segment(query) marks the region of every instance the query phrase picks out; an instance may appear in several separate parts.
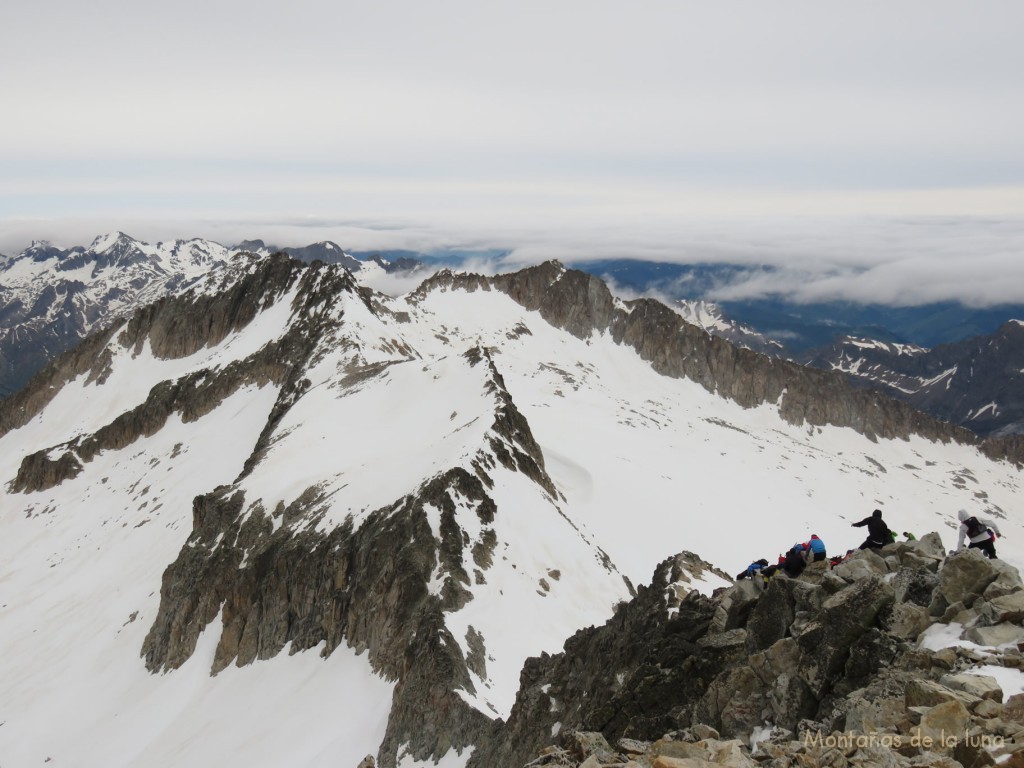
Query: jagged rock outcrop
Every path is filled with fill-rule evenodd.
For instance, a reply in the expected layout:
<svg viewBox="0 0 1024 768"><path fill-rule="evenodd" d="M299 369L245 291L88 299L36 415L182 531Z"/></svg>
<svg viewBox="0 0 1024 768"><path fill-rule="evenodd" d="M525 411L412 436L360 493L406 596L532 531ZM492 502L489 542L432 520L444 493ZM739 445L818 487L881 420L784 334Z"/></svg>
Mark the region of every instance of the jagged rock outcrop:
<svg viewBox="0 0 1024 768"><path fill-rule="evenodd" d="M355 531L350 524L322 534L304 525L307 514L325 501L314 492L281 511L269 515L254 509L243 515L243 495L226 489L195 500L193 535L164 576L160 611L142 649L150 670L175 668L189 658L202 631L220 631L213 669L214 674L232 662L239 666L275 656L288 646L292 653L321 646L326 656L343 642L368 656L376 672L397 683L387 737L381 748L381 765L391 765L400 745L414 754L439 754L471 744L490 722L455 695L455 688L474 689L464 658L444 624L442 612L463 597L460 585L468 580L461 559L452 560L444 590L435 596L426 589L439 565L461 549L461 534L453 531L451 540L435 541L423 508L430 504L453 513L453 495L476 502L480 515L488 515L488 497L481 480L465 471L453 471L427 484L416 497L401 499L392 507L376 511Z"/></svg>
<svg viewBox="0 0 1024 768"><path fill-rule="evenodd" d="M937 534L890 546L877 552L856 552L843 569L796 579L775 576L763 591L746 580L709 597L690 591L672 611L671 559L658 567L651 585L645 587L604 626L581 631L567 642L563 654L530 659L523 670L519 695L511 716L472 757L468 765L518 768L525 765L590 766L765 765L990 765L1000 754L1024 761L1024 721L1014 700L1003 705L1003 694L994 678L966 673L981 662L1023 669L1024 657L1016 647L977 651L965 646L927 651L916 642L932 624L955 621L965 640L982 630L1006 627L1024 605L1024 586L1016 569L969 549L943 559Z"/></svg>
<svg viewBox="0 0 1024 768"><path fill-rule="evenodd" d="M565 268L553 261L517 272L489 277L443 271L428 280L415 293L421 297L434 290L500 290L528 309L538 311L546 321L583 339L594 333L607 333L618 343L630 346L660 374L689 379L746 407L777 402L781 416L789 422L848 427L875 438L905 438L914 433L933 440L979 445L991 456L1024 463L1024 446L1019 439L991 439L983 441L967 429L942 422L889 397L853 386L842 374L810 368L737 347L683 320L677 313L654 299L640 299L623 303L616 300L602 281L590 274Z"/></svg>

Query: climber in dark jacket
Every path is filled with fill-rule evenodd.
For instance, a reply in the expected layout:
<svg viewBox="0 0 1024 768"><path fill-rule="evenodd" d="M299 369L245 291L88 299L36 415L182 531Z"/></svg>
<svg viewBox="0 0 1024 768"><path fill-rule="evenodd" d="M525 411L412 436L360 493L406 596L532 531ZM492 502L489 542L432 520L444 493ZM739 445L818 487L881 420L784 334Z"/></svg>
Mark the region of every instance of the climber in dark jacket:
<svg viewBox="0 0 1024 768"><path fill-rule="evenodd" d="M852 524L853 527L868 526L868 536L864 543L858 548L862 549L878 549L893 541L891 531L883 520L881 510L875 509L871 516Z"/></svg>
<svg viewBox="0 0 1024 768"><path fill-rule="evenodd" d="M796 578L802 573L806 566L807 562L802 552L795 547L793 547L786 553L782 568L785 573L792 578Z"/></svg>

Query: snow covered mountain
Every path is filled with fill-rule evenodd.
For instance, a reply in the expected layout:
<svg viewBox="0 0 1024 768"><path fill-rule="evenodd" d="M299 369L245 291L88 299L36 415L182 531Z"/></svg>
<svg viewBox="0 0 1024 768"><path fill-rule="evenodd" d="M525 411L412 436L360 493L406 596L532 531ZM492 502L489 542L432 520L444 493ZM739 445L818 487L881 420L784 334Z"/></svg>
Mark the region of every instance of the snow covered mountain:
<svg viewBox="0 0 1024 768"><path fill-rule="evenodd" d="M854 381L884 392L940 419L965 426L982 435L1024 435L1024 321L1013 320L1002 325L995 333L927 350L920 347L852 338L846 338L829 347L817 351L807 359L808 365L845 372Z"/></svg>
<svg viewBox="0 0 1024 768"><path fill-rule="evenodd" d="M735 321L728 317L719 304L703 300L679 300L670 304L684 320L705 330L710 334L731 342L732 344L769 355L782 356L785 351L782 344L751 327Z"/></svg>
<svg viewBox="0 0 1024 768"><path fill-rule="evenodd" d="M21 387L40 367L96 329L155 300L183 290L202 274L225 265L231 252L223 246L203 240L181 240L153 245L139 242L120 232L96 238L91 245L64 250L40 241L0 265L0 383L0 394L7 394Z"/></svg>
<svg viewBox="0 0 1024 768"><path fill-rule="evenodd" d="M817 532L835 551L858 545L862 537L849 524L879 506L896 530L940 530L951 548L958 507L997 517L1011 545L1023 540L1019 441L987 440L923 416L903 404L851 387L842 376L762 356L710 335L655 300L618 301L597 278L552 263L496 277L441 272L398 299L374 292L342 267L273 256L242 260L230 274L212 272L94 335L46 367L31 385L0 403L0 752L5 764L354 766L369 753L385 766L464 765L512 708L526 658L557 651L576 630L603 622L668 555L689 548L729 573ZM707 592L728 580L705 568L682 579ZM1004 546L1006 558L1024 565L1024 550Z"/></svg>
<svg viewBox="0 0 1024 768"><path fill-rule="evenodd" d="M0 396L7 395L24 385L40 367L93 331L161 297L180 293L208 271L224 269L234 254L243 251L266 255L279 249L259 241L248 241L233 249L202 238L148 244L117 232L96 238L88 247L79 246L66 250L38 240L20 254L0 260ZM351 271L364 270L364 281L368 284L387 272L416 270L418 263L392 264L381 259L363 261L349 255L334 242L321 242L299 248L284 249L301 260L341 264Z"/></svg>

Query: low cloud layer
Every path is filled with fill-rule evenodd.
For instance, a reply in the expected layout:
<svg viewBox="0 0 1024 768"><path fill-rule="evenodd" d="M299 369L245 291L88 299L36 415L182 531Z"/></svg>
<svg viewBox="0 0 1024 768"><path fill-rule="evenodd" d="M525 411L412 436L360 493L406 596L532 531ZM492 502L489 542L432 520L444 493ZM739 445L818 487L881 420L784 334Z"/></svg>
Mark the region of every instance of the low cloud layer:
<svg viewBox="0 0 1024 768"><path fill-rule="evenodd" d="M554 258L567 264L604 259L633 259L681 264L726 263L748 266L730 283L716 286L707 297L717 300L779 296L796 302L845 301L901 306L956 300L973 307L1024 301L1024 219L996 219L972 217L928 217L924 218L798 218L649 221L630 226L606 220L587 226L520 228L490 220L461 228L380 222L342 222L320 219L263 221L252 219L212 222L197 220L23 220L2 226L0 252L16 254L33 239L48 238L63 246L86 245L98 234L117 229L149 242L198 236L230 245L256 237L279 246L296 246L329 239L353 251L404 249L431 254L459 253L464 268L488 273L506 271ZM666 283L653 287L665 295L675 294L680 287Z"/></svg>
<svg viewBox="0 0 1024 768"><path fill-rule="evenodd" d="M329 238L350 249L462 250L505 254L487 268L507 268L549 259L631 258L670 262L728 262L772 266L717 289L720 296L782 295L803 301L838 298L906 304L953 298L975 304L1024 300L1021 222L1024 215L1024 103L1020 96L1024 4L1014 0L970 4L957 0L870 0L841 4L788 0L764 4L662 0L630 4L600 0L525 0L515 3L313 0L247 7L225 0L184 0L165 4L14 0L6 4L0 66L15 76L0 79L0 253L18 252L36 238L73 246L115 229L149 241L199 236L230 244L250 237L293 246Z"/></svg>

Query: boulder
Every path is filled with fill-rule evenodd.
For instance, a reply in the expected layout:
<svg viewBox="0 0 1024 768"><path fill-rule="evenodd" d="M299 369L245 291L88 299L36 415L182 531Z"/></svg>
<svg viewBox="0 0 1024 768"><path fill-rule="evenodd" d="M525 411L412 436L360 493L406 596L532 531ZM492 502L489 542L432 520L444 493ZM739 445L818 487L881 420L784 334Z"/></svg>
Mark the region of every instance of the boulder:
<svg viewBox="0 0 1024 768"><path fill-rule="evenodd" d="M797 581L774 577L769 581L766 589L752 611L747 623L748 641L748 649L752 652L765 649L786 636L795 617L795 600L794 592Z"/></svg>
<svg viewBox="0 0 1024 768"><path fill-rule="evenodd" d="M894 606L889 618L888 631L897 637L906 640L915 640L931 623L931 619L926 608L916 604L907 602L897 602Z"/></svg>
<svg viewBox="0 0 1024 768"><path fill-rule="evenodd" d="M718 674L694 708L692 721L706 724L729 736L748 738L754 729L763 725L767 708L766 689L750 666L743 666Z"/></svg>
<svg viewBox="0 0 1024 768"><path fill-rule="evenodd" d="M990 700L986 699L979 702L971 708L972 713L979 717L989 719L1003 716L1003 706L995 700Z"/></svg>
<svg viewBox="0 0 1024 768"><path fill-rule="evenodd" d="M719 596L719 604L716 610L711 626L712 631L725 631L744 626L751 611L758 601L763 590L754 579L742 579L727 589Z"/></svg>
<svg viewBox="0 0 1024 768"><path fill-rule="evenodd" d="M848 756L848 761L847 765L859 768L902 768L906 765L896 753L883 746L866 746L856 750L853 754Z"/></svg>
<svg viewBox="0 0 1024 768"><path fill-rule="evenodd" d="M833 594L845 588L850 583L830 570L823 575L820 581L820 585L827 595Z"/></svg>
<svg viewBox="0 0 1024 768"><path fill-rule="evenodd" d="M578 759L582 761L591 756L595 757L601 762L612 762L614 758L614 752L607 740L600 732L574 731L566 735L564 742L571 753Z"/></svg>
<svg viewBox="0 0 1024 768"><path fill-rule="evenodd" d="M1001 703L1003 699L1003 691L994 677L966 673L944 675L940 680L940 684L953 690L965 692L972 696L985 700L990 700Z"/></svg>
<svg viewBox="0 0 1024 768"><path fill-rule="evenodd" d="M980 621L985 625L990 626L1005 622L1020 624L1024 619L1024 589L1014 592L990 598L986 598L979 612Z"/></svg>
<svg viewBox="0 0 1024 768"><path fill-rule="evenodd" d="M753 654L749 659L750 667L767 691L767 701L770 708L769 720L784 729L794 729L799 720L815 713L818 702L800 675L802 652L794 638L783 638L766 651Z"/></svg>
<svg viewBox="0 0 1024 768"><path fill-rule="evenodd" d="M992 626L984 627L978 626L970 628L962 634L962 638L982 646L992 647L1010 644L1016 644L1024 641L1024 627L1015 624L1003 623Z"/></svg>
<svg viewBox="0 0 1024 768"><path fill-rule="evenodd" d="M884 575L888 573L889 569L884 559L872 550L860 550L851 555L849 559L832 569L832 573L839 576L849 583L853 583L868 578L873 575Z"/></svg>
<svg viewBox="0 0 1024 768"><path fill-rule="evenodd" d="M791 638L783 638L775 643L767 650L753 654L749 658L750 666L763 684L770 686L781 677L797 675L800 667L802 652L795 639Z"/></svg>
<svg viewBox="0 0 1024 768"><path fill-rule="evenodd" d="M923 739L930 739L933 745L931 750L945 754L950 754L955 749L957 741L962 739L970 719L969 713L961 701L948 701L930 708L922 717L915 735L919 735Z"/></svg>
<svg viewBox="0 0 1024 768"><path fill-rule="evenodd" d="M863 734L876 733L897 722L905 713L905 702L902 697L868 698L862 693L850 697L850 702L847 708L846 715L845 730Z"/></svg>
<svg viewBox="0 0 1024 768"><path fill-rule="evenodd" d="M895 601L898 603L909 602L925 607L929 606L934 591L939 582L938 575L924 567L907 567L900 570L890 582L894 590Z"/></svg>
<svg viewBox="0 0 1024 768"><path fill-rule="evenodd" d="M801 667L801 676L816 697L822 696L842 671L852 645L875 624L881 611L893 603L893 589L878 575L873 575L829 597L823 604L817 618L796 638L807 660Z"/></svg>
<svg viewBox="0 0 1024 768"><path fill-rule="evenodd" d="M964 764L947 755L943 755L930 751L926 751L921 754L913 758L908 764L913 768L964 768Z"/></svg>
<svg viewBox="0 0 1024 768"><path fill-rule="evenodd" d="M958 552L947 560L939 573L939 583L938 590L948 604L962 602L969 607L1001 573L1002 569L975 549L966 549Z"/></svg>
<svg viewBox="0 0 1024 768"><path fill-rule="evenodd" d="M710 650L726 654L732 651L740 652L747 645L747 631L743 629L734 629L722 632L712 632L709 627L709 632L697 641L697 646L704 650Z"/></svg>
<svg viewBox="0 0 1024 768"><path fill-rule="evenodd" d="M911 554L916 557L934 561L936 570L946 556L946 551L938 532L930 532L917 540L900 542L895 545L897 555L902 560L907 555Z"/></svg>
<svg viewBox="0 0 1024 768"><path fill-rule="evenodd" d="M990 561L998 574L995 580L985 588L983 595L987 600L1021 591L1024 587L1019 571L1013 566L1003 560Z"/></svg>
<svg viewBox="0 0 1024 768"><path fill-rule="evenodd" d="M1016 694L1009 697L1003 705L1002 719L1024 725L1024 694Z"/></svg>
<svg viewBox="0 0 1024 768"><path fill-rule="evenodd" d="M626 738L621 738L617 741L617 745L620 751L625 754L645 754L653 745L649 742Z"/></svg>
<svg viewBox="0 0 1024 768"><path fill-rule="evenodd" d="M667 739L660 739L651 745L648 754L655 757L665 757L681 759L693 759L706 760L710 759L710 753L702 745Z"/></svg>
<svg viewBox="0 0 1024 768"><path fill-rule="evenodd" d="M827 560L809 563L799 578L800 581L816 585L820 585L826 574L830 573L830 566Z"/></svg>
<svg viewBox="0 0 1024 768"><path fill-rule="evenodd" d="M964 626L973 625L977 619L979 614L973 608L969 609L960 601L948 606L945 611L939 619L942 624L958 623ZM974 605L979 605L978 601L974 599Z"/></svg>
<svg viewBox="0 0 1024 768"><path fill-rule="evenodd" d="M955 701L967 706L973 705L980 699L963 691L950 688L930 680L915 679L908 682L905 688L905 704L908 709L914 707L933 707L940 704Z"/></svg>
<svg viewBox="0 0 1024 768"><path fill-rule="evenodd" d="M703 744L712 756L711 761L715 766L726 766L730 768L753 768L756 764L743 749L744 743L738 740L721 741L717 740L706 740Z"/></svg>
<svg viewBox="0 0 1024 768"><path fill-rule="evenodd" d="M712 740L718 740L721 738L719 732L710 726L702 723L696 723L687 730L693 735L695 741Z"/></svg>
<svg viewBox="0 0 1024 768"><path fill-rule="evenodd" d="M652 764L652 768L714 768L714 764L706 760L689 758L656 757Z"/></svg>

